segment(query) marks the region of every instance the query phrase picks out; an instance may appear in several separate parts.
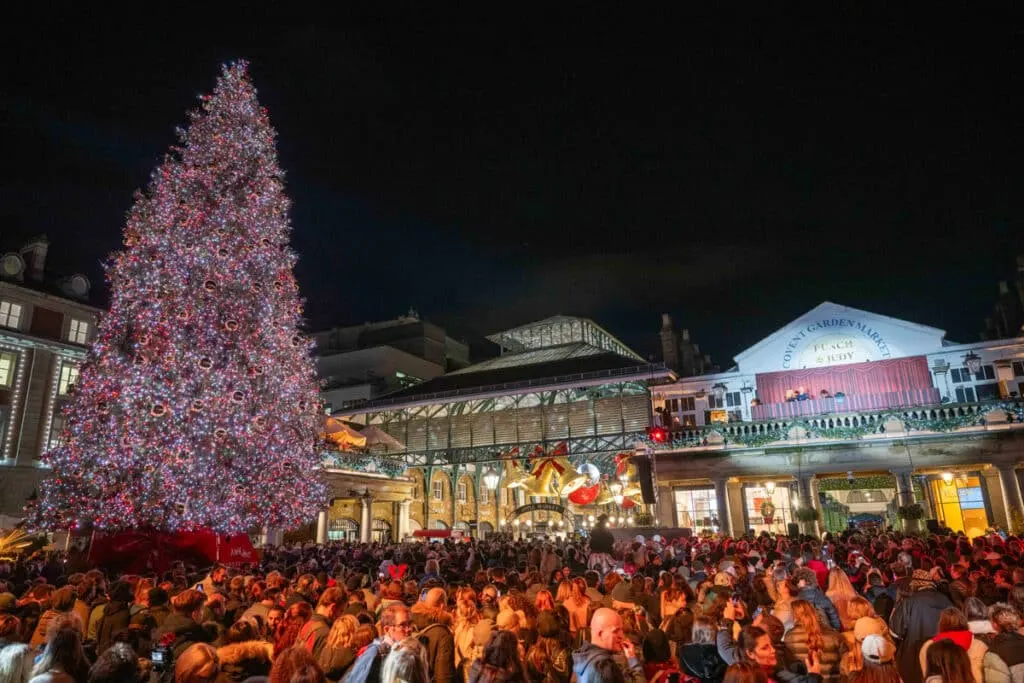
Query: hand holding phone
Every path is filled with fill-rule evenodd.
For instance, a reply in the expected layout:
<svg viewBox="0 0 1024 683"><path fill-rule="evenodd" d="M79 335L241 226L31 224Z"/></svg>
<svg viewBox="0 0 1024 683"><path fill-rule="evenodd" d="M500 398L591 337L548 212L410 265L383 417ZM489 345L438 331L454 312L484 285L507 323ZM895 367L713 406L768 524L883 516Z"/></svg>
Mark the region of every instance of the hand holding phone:
<svg viewBox="0 0 1024 683"><path fill-rule="evenodd" d="M622 647L623 653L627 660L635 658L635 648L633 644L630 640L624 638Z"/></svg>

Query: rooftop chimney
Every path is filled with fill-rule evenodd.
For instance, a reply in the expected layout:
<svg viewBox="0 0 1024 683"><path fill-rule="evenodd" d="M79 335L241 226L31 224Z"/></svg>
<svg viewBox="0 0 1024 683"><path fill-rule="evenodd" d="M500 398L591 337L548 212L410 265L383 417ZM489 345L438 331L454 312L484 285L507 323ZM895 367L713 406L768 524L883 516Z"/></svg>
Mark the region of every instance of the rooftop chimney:
<svg viewBox="0 0 1024 683"><path fill-rule="evenodd" d="M662 329L672 329L672 320L670 314L666 313L662 313Z"/></svg>
<svg viewBox="0 0 1024 683"><path fill-rule="evenodd" d="M690 341L690 334L688 329L683 329L682 332L682 339L685 343Z"/></svg>
<svg viewBox="0 0 1024 683"><path fill-rule="evenodd" d="M44 280L45 266L45 262L48 250L49 243L45 235L41 235L21 248L20 252L26 264L26 270L27 274L30 279L38 282Z"/></svg>

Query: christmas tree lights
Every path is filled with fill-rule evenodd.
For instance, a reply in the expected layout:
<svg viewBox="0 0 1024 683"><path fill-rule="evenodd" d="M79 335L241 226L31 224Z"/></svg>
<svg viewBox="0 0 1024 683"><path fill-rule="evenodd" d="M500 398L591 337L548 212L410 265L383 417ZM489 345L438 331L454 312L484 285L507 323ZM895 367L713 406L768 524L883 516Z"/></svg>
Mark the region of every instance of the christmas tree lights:
<svg viewBox="0 0 1024 683"><path fill-rule="evenodd" d="M316 446L322 419L310 342L298 332L302 306L293 272L296 256L289 246L288 202L276 156L275 133L248 77L245 62L225 66L212 94L205 96L180 140L152 175L146 192L137 194L126 221L123 249L106 265L112 298L66 410L62 444L43 456L54 476L42 484L38 501L27 510L32 528L65 529L85 520L99 529L149 528L170 531L210 528L222 532L244 532L266 527L291 528L310 522L326 501Z"/></svg>

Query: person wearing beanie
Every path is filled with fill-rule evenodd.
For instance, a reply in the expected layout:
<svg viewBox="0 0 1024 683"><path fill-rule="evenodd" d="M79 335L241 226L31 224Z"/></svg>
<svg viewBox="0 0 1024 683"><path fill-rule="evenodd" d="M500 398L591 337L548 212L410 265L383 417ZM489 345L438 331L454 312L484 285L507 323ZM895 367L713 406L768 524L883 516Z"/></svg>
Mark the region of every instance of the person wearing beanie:
<svg viewBox="0 0 1024 683"><path fill-rule="evenodd" d="M943 610L952 607L952 603L946 595L938 591L928 572L924 570L918 569L913 571L910 582L912 594L898 603L894 609L890 619L890 630L899 640L897 651L897 664L904 683L922 683L923 679L919 656L922 647L936 633L935 629Z"/></svg>

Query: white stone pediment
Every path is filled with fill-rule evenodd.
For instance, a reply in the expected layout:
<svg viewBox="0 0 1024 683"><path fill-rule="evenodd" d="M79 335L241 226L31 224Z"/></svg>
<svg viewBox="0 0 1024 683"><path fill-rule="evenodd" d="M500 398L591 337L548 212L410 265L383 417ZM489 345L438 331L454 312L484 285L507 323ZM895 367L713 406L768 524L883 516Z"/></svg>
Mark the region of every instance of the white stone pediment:
<svg viewBox="0 0 1024 683"><path fill-rule="evenodd" d="M930 354L942 350L945 331L939 329L840 305L826 301L734 357L741 373L759 373L848 364Z"/></svg>

